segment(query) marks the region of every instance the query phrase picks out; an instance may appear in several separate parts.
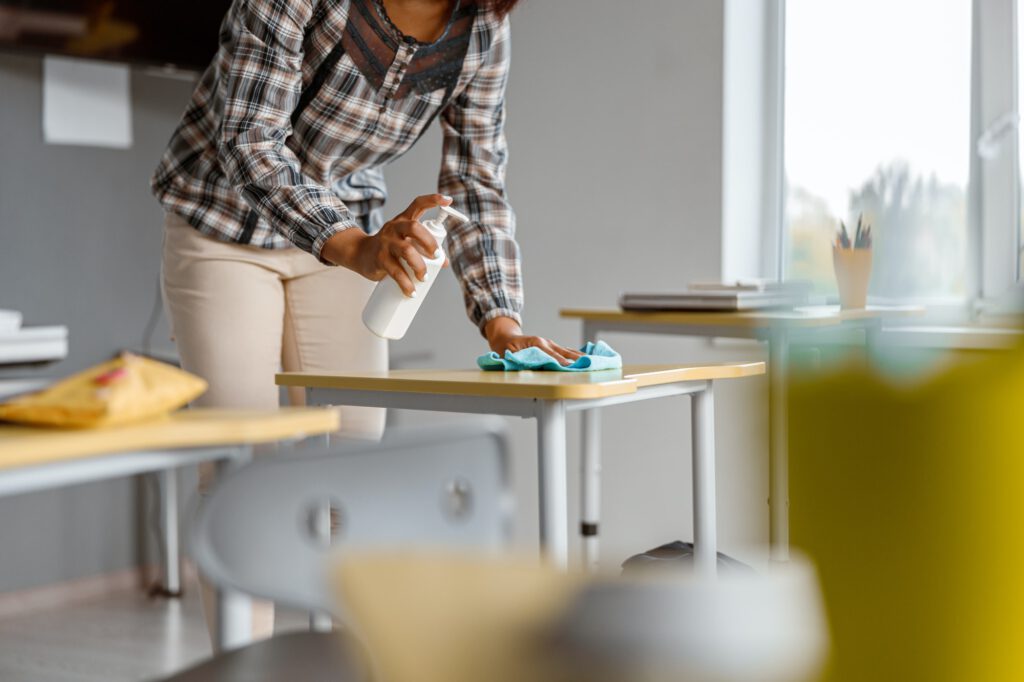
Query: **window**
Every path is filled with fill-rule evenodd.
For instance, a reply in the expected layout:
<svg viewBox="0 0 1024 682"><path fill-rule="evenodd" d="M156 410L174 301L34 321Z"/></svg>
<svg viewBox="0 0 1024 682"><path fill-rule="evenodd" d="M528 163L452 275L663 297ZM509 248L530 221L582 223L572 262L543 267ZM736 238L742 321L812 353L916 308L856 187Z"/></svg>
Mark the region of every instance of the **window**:
<svg viewBox="0 0 1024 682"><path fill-rule="evenodd" d="M969 203L972 73L972 0L786 0L785 12L783 276L811 280L818 293L835 294L831 247L840 219L852 230L861 214L874 235L874 258L871 294L877 298L936 302L962 300L972 294L969 228Z"/></svg>

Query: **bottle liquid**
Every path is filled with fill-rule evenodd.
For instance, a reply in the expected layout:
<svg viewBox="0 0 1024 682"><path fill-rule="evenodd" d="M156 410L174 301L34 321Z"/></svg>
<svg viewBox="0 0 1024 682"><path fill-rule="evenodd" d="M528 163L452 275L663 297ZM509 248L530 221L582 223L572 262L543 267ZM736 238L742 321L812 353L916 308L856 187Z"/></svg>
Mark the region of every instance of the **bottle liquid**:
<svg viewBox="0 0 1024 682"><path fill-rule="evenodd" d="M422 222L440 246L431 258L424 258L426 269L426 281L419 281L410 266L403 260L402 265L415 287L415 297L407 297L393 278L389 276L379 282L374 289L363 311L362 319L367 328L379 337L395 340L403 337L445 262L446 256L441 246L447 233L444 222L450 217L458 223L470 222L468 217L451 207L441 206L439 218Z"/></svg>

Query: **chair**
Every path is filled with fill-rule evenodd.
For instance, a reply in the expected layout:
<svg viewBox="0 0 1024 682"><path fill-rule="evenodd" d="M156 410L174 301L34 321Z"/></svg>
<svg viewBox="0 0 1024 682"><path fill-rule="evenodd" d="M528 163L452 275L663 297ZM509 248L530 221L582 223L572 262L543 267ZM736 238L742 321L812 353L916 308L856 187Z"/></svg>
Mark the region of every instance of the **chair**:
<svg viewBox="0 0 1024 682"><path fill-rule="evenodd" d="M200 507L191 528L192 553L201 570L219 587L315 612L326 612L345 619L328 584L328 555L353 549L468 548L497 551L507 543L511 526L511 503L506 481L507 443L496 421L479 425L410 430L388 435L380 443L352 442L328 449L261 459L224 476ZM299 632L280 636L225 653L167 679L167 682L192 682L297 678L306 681L324 679L345 682L363 679L351 656L345 654L337 633Z"/></svg>

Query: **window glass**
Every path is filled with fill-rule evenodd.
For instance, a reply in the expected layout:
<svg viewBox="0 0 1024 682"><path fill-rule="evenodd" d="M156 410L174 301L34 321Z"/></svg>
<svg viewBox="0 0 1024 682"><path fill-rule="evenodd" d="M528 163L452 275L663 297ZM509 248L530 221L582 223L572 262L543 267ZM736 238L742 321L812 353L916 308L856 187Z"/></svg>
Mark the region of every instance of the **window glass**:
<svg viewBox="0 0 1024 682"><path fill-rule="evenodd" d="M783 267L787 278L811 279L818 293L835 293L831 248L840 219L852 230L860 213L871 226L874 252L871 291L873 296L897 299L948 299L964 297L967 287L967 182L969 173L971 0L786 0L785 143L786 202Z"/></svg>

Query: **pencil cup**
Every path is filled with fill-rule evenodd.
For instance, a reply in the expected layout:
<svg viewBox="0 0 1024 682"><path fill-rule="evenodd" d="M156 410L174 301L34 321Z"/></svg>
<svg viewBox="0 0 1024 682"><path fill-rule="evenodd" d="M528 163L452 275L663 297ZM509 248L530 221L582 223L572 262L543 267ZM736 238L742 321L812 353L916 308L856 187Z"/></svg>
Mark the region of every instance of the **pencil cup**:
<svg viewBox="0 0 1024 682"><path fill-rule="evenodd" d="M833 247L833 259L835 274L838 286L841 309L865 309L870 278L872 261L872 249L846 249Z"/></svg>

